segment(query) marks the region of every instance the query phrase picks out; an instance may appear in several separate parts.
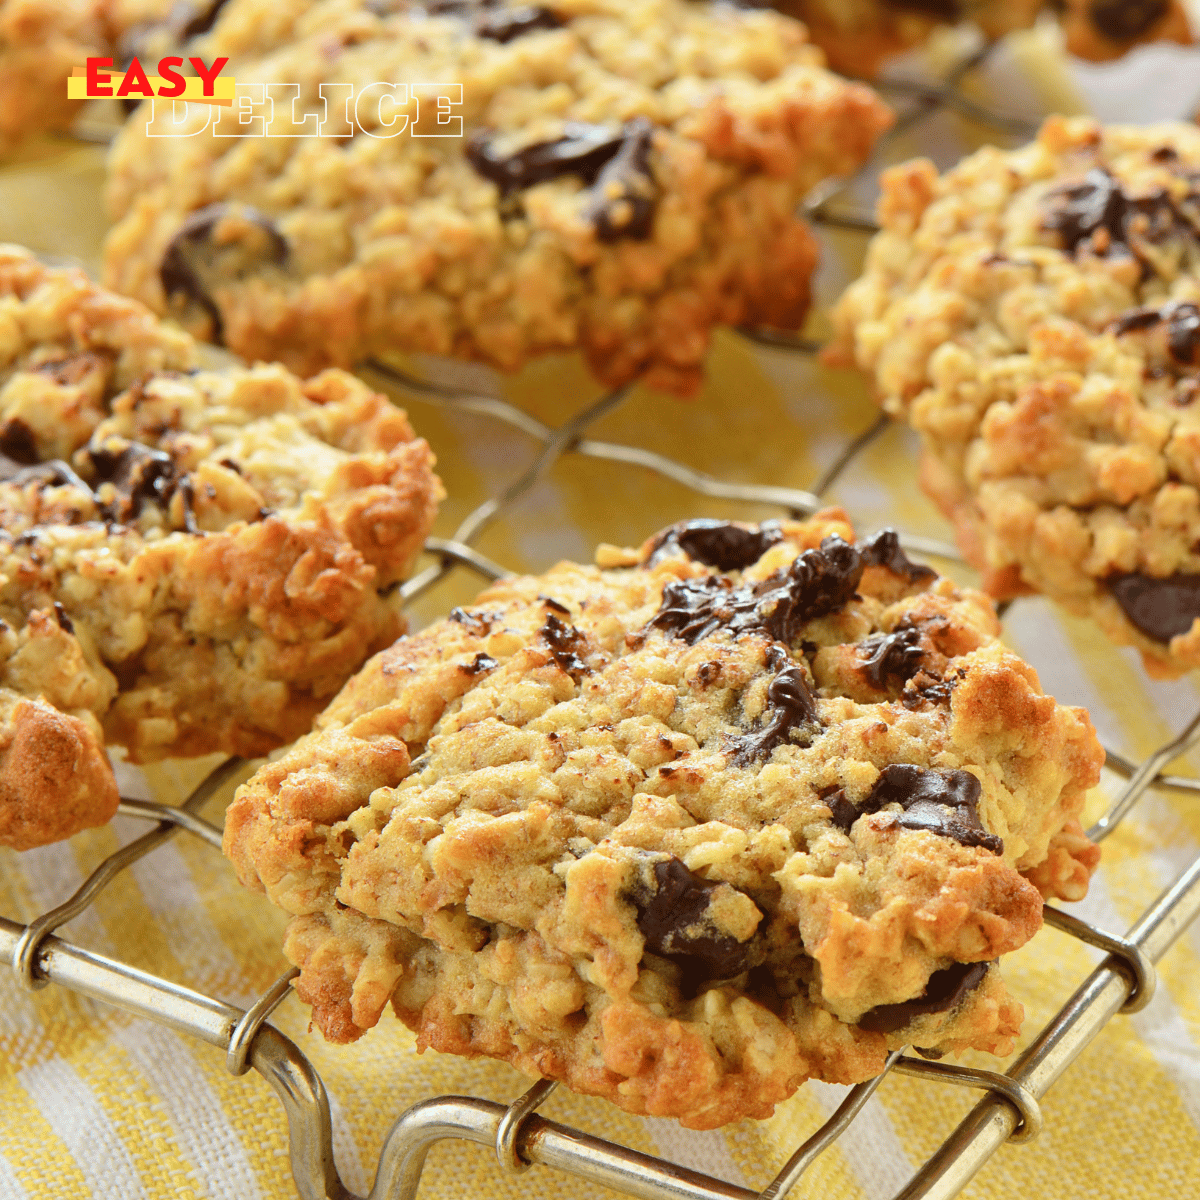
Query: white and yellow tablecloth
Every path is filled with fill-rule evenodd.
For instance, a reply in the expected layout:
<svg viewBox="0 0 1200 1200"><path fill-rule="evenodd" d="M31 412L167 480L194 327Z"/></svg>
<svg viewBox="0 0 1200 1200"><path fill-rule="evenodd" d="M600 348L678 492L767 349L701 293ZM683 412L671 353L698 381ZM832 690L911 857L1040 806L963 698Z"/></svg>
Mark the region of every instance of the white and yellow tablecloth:
<svg viewBox="0 0 1200 1200"><path fill-rule="evenodd" d="M271 1200L293 1196L284 1112L257 1074L231 1078L218 1050L54 987L29 995L0 968L0 1200L220 1198ZM1116 1018L1044 1101L1046 1128L1040 1142L1001 1150L965 1193L968 1197L1088 1200L1200 1196L1200 928L1192 928L1164 959L1158 996L1142 1014ZM714 345L710 379L699 399L684 403L638 390L588 434L661 451L724 479L806 487L876 415L863 384L799 356L760 349L727 334ZM282 914L238 887L228 864L212 849L183 834L124 873L64 935L80 944L239 1006L248 1006L281 972ZM505 1065L414 1052L412 1036L389 1016L360 1044L335 1049L308 1030L305 1008L290 998L272 1019L313 1061L330 1091L338 1168L351 1191L368 1191L383 1138L396 1116L418 1100L453 1092L509 1102L528 1082ZM480 540L479 549L514 569L542 569L560 557L587 558L597 541L636 544L658 527L690 515L764 517L771 510L709 502L642 470L568 456ZM1046 688L1064 702L1087 705L1107 745L1137 760L1178 732L1200 705L1197 679L1153 685L1130 653L1114 651L1087 626L1034 599L1017 602L1006 620L1006 638L1039 668ZM810 1083L768 1120L701 1135L558 1089L541 1110L553 1119L746 1186L759 1188L839 1102L844 1089ZM973 1103L974 1095L918 1079L888 1079L844 1138L815 1164L798 1194L840 1200L883 1200L894 1195ZM46 142L0 170L0 238L95 266L104 223L101 206L102 150ZM1152 793L1110 840L1089 898L1072 910L1111 931L1122 932L1200 850L1200 803ZM438 525L442 534L526 467L538 449L524 434L489 419L408 402L414 425L433 443L450 496ZM857 460L831 493L865 532L887 524L942 538L947 528L915 488L911 438L892 427ZM64 900L103 857L146 827L121 817L109 827L39 851L0 855L0 914L23 922ZM430 1155L421 1196L430 1198L543 1196L566 1200L610 1193L540 1167L516 1179L500 1175L490 1149L445 1142ZM1011 989L1025 1004L1031 1037L1091 969L1100 955L1047 928L1003 967ZM542 361L502 387L509 398L554 425L599 394L574 359ZM1058 78L1020 74L1035 49L1017 45L995 87L1027 106L1078 102ZM209 764L166 764L129 774L126 791L173 803L182 798ZM472 597L476 584L462 571L421 600L412 615L416 625ZM943 162L968 148L980 133L941 116L923 132ZM853 270L863 239L831 237L822 288L833 293ZM451 373L486 388L499 383L484 373L462 367ZM215 821L229 789L205 810ZM1100 812L1107 798L1098 790L1089 817Z"/></svg>

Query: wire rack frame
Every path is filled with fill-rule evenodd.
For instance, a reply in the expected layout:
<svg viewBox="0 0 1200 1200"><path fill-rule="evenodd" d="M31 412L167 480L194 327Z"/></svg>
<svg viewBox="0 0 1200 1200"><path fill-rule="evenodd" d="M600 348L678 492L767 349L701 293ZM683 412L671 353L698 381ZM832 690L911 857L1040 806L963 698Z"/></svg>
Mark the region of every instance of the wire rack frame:
<svg viewBox="0 0 1200 1200"><path fill-rule="evenodd" d="M1107 954L1005 1074L910 1057L901 1051L890 1053L880 1076L848 1089L841 1106L792 1155L767 1187L757 1193L543 1118L535 1112L557 1085L541 1080L507 1106L473 1097L444 1096L417 1103L398 1118L383 1143L373 1186L365 1200L413 1200L428 1151L441 1140L462 1139L494 1147L501 1172L520 1173L538 1163L647 1200L778 1200L792 1190L810 1164L842 1134L889 1074L914 1075L939 1083L982 1090L985 1094L894 1200L948 1199L959 1193L1003 1143L1032 1141L1043 1126L1038 1102L1115 1015L1141 1010L1155 994L1155 964L1200 912L1199 855L1122 936L1105 932L1049 905L1045 909L1046 923ZM242 768L242 759L230 759L212 771L179 808L123 798L120 813L154 823L154 828L107 857L69 900L24 925L0 916L0 959L10 964L21 987L33 991L54 983L224 1049L231 1074L257 1070L275 1090L287 1119L293 1177L301 1200L361 1200L345 1188L334 1163L330 1104L322 1079L298 1047L268 1022L299 972L288 970L246 1011L67 942L53 932L84 911L121 872L182 831L220 851L222 830L197 815L207 801ZM433 563L399 587L401 601L408 604L458 569L492 580L509 574L470 543L567 454L577 454L656 472L703 497L767 505L797 516L811 514L847 467L889 424L883 416L848 444L810 490L728 483L649 450L588 438L587 429L626 398L628 388L610 392L555 429L495 396L474 395L414 377L389 364L372 361L363 367L421 400L491 417L525 433L541 445L532 465L499 494L474 509L449 539L429 538L425 547ZM1128 781L1107 813L1088 832L1095 841L1107 837L1150 788L1200 793L1200 779L1163 773L1165 766L1200 742L1200 712L1180 734L1137 765L1109 749L1105 766ZM991 50L987 47L961 62L941 86L901 83L883 85L911 100L889 138L944 109L1012 136L1031 133L1029 122L990 111L960 92L959 83ZM876 227L869 215L832 204L871 167L820 187L805 202L805 213L814 222L870 233ZM753 341L801 354L820 348L804 338L775 331L741 330ZM938 540L901 534L907 550L961 562L956 549Z"/></svg>

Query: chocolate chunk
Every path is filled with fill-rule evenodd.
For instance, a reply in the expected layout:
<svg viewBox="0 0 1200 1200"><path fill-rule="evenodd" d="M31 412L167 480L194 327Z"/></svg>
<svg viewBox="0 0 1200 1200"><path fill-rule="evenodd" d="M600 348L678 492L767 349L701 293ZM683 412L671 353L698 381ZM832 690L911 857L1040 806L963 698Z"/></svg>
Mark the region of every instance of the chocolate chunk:
<svg viewBox="0 0 1200 1200"><path fill-rule="evenodd" d="M1143 36L1167 15L1170 7L1170 0L1093 0L1088 10L1088 19L1097 31L1111 40L1121 42L1130 41Z"/></svg>
<svg viewBox="0 0 1200 1200"><path fill-rule="evenodd" d="M958 963L930 975L921 997L895 1004L881 1005L867 1011L858 1021L858 1027L869 1032L887 1034L899 1031L919 1016L952 1010L962 1003L970 992L982 983L991 964L986 962L973 963Z"/></svg>
<svg viewBox="0 0 1200 1200"><path fill-rule="evenodd" d="M719 574L673 582L664 587L661 607L642 632L656 627L691 644L724 629L735 637L742 634L763 635L790 646L806 622L839 610L855 595L863 567L859 550L833 535L824 539L819 549L803 552L790 565L759 582L735 585Z"/></svg>
<svg viewBox="0 0 1200 1200"><path fill-rule="evenodd" d="M1106 582L1110 591L1131 623L1148 637L1165 644L1175 636L1189 632L1196 617L1200 617L1200 574L1183 574L1160 578L1131 573L1108 577Z"/></svg>
<svg viewBox="0 0 1200 1200"><path fill-rule="evenodd" d="M1110 323L1107 329L1117 337L1130 332L1141 331L1159 324L1163 318L1159 308L1138 308L1123 314Z"/></svg>
<svg viewBox="0 0 1200 1200"><path fill-rule="evenodd" d="M831 823L844 832L849 833L852 826L860 814L859 810L846 798L844 789L837 788L820 795L821 800L831 809Z"/></svg>
<svg viewBox="0 0 1200 1200"><path fill-rule="evenodd" d="M624 139L616 155L599 171L591 190L591 197L583 214L595 227L599 241L610 243L625 238L645 240L651 234L657 190L649 162L653 138L653 126L645 117L637 117L626 125Z"/></svg>
<svg viewBox="0 0 1200 1200"><path fill-rule="evenodd" d="M738 767L767 760L777 746L785 744L808 745L819 725L816 703L801 667L794 665L779 670L769 686L767 694L767 711L760 729L734 738L729 760ZM808 733L806 740L792 739L793 732Z"/></svg>
<svg viewBox="0 0 1200 1200"><path fill-rule="evenodd" d="M713 685L720 677L722 673L722 663L715 661L710 661L700 664L696 671L696 681L701 688L707 688Z"/></svg>
<svg viewBox="0 0 1200 1200"><path fill-rule="evenodd" d="M1160 241L1187 228L1188 223L1175 207L1166 191L1161 188L1143 197L1130 197L1105 167L1093 167L1080 183L1056 189L1046 197L1051 206L1043 218L1043 227L1060 235L1065 250L1075 252L1086 243L1092 252L1102 257L1136 255L1139 241ZM1141 257L1143 277L1148 276L1154 268ZM1108 236L1099 240L1092 236L1103 230Z"/></svg>
<svg viewBox="0 0 1200 1200"><path fill-rule="evenodd" d="M170 454L133 442L122 443L115 438L110 444L88 448L85 452L95 472L97 485L108 482L113 484L119 496L110 506L109 519L121 521L137 516L146 501L152 500L166 507L176 487L175 469Z"/></svg>
<svg viewBox="0 0 1200 1200"><path fill-rule="evenodd" d="M575 627L565 623L551 612L539 633L548 646L555 661L562 670L571 676L577 683L590 669L580 655L587 652L587 639Z"/></svg>
<svg viewBox="0 0 1200 1200"><path fill-rule="evenodd" d="M570 609L565 605L553 598L539 593L538 600L546 606L564 615L570 615Z"/></svg>
<svg viewBox="0 0 1200 1200"><path fill-rule="evenodd" d="M481 652L476 654L471 663L462 665L460 669L470 676L474 676L495 669L498 664L496 660L485 653Z"/></svg>
<svg viewBox="0 0 1200 1200"><path fill-rule="evenodd" d="M207 281L218 276L235 279L256 273L265 264L282 264L288 256L288 243L267 216L250 207L215 203L195 211L187 217L167 247L159 271L162 290L169 301L178 295L202 308L212 322L211 341L223 345L223 322L219 311L208 290ZM214 232L226 219L239 219L259 236L234 240L214 240Z"/></svg>
<svg viewBox="0 0 1200 1200"><path fill-rule="evenodd" d="M482 637L489 634L494 616L489 613L472 613L460 607L454 607L449 614L449 620L462 625L475 636Z"/></svg>
<svg viewBox="0 0 1200 1200"><path fill-rule="evenodd" d="M497 185L503 198L538 183L569 174L577 175L590 185L594 182L604 165L618 153L625 138L624 129L573 122L565 125L563 137L532 144L509 155L498 154L494 148L494 137L486 131L478 131L467 143L466 157L477 172Z"/></svg>
<svg viewBox="0 0 1200 1200"><path fill-rule="evenodd" d="M899 803L904 810L896 819L903 828L924 830L954 839L964 846L979 846L998 854L1003 854L1003 840L984 829L978 817L977 806L982 787L977 776L965 770L935 770L908 764L893 764L884 768L871 791L859 807L860 813L875 813L891 803Z"/></svg>
<svg viewBox="0 0 1200 1200"><path fill-rule="evenodd" d="M913 627L904 627L887 634L872 635L857 645L857 650L862 661L859 669L866 682L874 689L884 691L897 684L903 685L920 670L924 653L921 643L921 631Z"/></svg>
<svg viewBox="0 0 1200 1200"><path fill-rule="evenodd" d="M915 563L910 560L900 544L898 532L889 528L878 532L859 547L864 566L881 566L911 582L934 578L937 572L925 564Z"/></svg>
<svg viewBox="0 0 1200 1200"><path fill-rule="evenodd" d="M211 30L227 0L210 0L210 3L177 3L171 15L171 25L177 29L179 36L183 41Z"/></svg>
<svg viewBox="0 0 1200 1200"><path fill-rule="evenodd" d="M709 519L696 519L675 524L657 534L651 544L645 562L652 563L677 547L690 559L723 571L741 570L758 561L768 548L781 540L783 535L776 522L766 522L757 528L748 528L731 522Z"/></svg>
<svg viewBox="0 0 1200 1200"><path fill-rule="evenodd" d="M73 623L62 605L59 601L54 601L54 609L57 622L62 630L69 634L73 635L75 631Z"/></svg>
<svg viewBox="0 0 1200 1200"><path fill-rule="evenodd" d="M1171 305L1168 320L1168 348L1173 358L1179 363L1190 366L1196 366L1200 360L1200 310L1195 303L1185 302Z"/></svg>
<svg viewBox="0 0 1200 1200"><path fill-rule="evenodd" d="M562 26L565 21L550 9L536 6L522 6L514 8L499 10L480 17L474 26L477 36L502 43L506 43L526 34L540 30L552 30Z"/></svg>
<svg viewBox="0 0 1200 1200"><path fill-rule="evenodd" d="M1117 336L1151 328L1165 321L1167 325L1167 347L1173 359L1184 366L1194 366L1200 363L1200 309L1192 302L1173 302L1158 308L1142 308L1131 310L1112 322L1107 328Z"/></svg>
<svg viewBox="0 0 1200 1200"><path fill-rule="evenodd" d="M709 911L713 893L721 884L694 875L681 860L673 857L653 864L654 891L643 885L635 889L633 898L638 911L637 924L644 937L646 950L681 963L687 973L703 979L726 979L738 975L750 966L750 946L718 931Z"/></svg>
<svg viewBox="0 0 1200 1200"><path fill-rule="evenodd" d="M8 418L0 428L0 452L7 458L18 464L32 465L38 462L39 455L33 430L24 422L18 418Z"/></svg>
<svg viewBox="0 0 1200 1200"><path fill-rule="evenodd" d="M934 704L949 704L955 680L943 680L921 670L905 686L901 701L905 708L914 711L926 703Z"/></svg>

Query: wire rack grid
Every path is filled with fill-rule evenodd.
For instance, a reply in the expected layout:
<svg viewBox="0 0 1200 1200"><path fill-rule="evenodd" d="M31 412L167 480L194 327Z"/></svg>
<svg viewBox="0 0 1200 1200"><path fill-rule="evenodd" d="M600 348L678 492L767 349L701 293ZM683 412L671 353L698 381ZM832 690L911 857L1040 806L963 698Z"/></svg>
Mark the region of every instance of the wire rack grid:
<svg viewBox="0 0 1200 1200"><path fill-rule="evenodd" d="M1155 964L1200 912L1199 855L1121 937L1047 905L1046 923L1107 954L1004 1074L891 1053L880 1076L849 1089L839 1108L793 1154L760 1194L550 1121L535 1112L557 1085L542 1080L508 1105L471 1097L444 1096L420 1102L399 1117L385 1140L368 1200L411 1200L418 1190L427 1153L439 1141L458 1138L494 1147L500 1171L518 1173L540 1164L649 1200L776 1200L790 1192L813 1161L842 1135L889 1074L914 1075L933 1083L979 1089L985 1094L894 1199L949 1198L959 1193L1003 1143L1032 1141L1043 1125L1038 1102L1115 1015L1141 1010L1155 993ZM256 1069L277 1093L287 1119L293 1181L302 1200L359 1200L345 1186L334 1163L330 1103L321 1077L298 1047L268 1022L299 972L288 970L246 1011L59 938L54 931L86 910L120 873L182 831L220 851L221 829L198 815L207 801L244 766L233 758L216 768L179 808L124 798L119 812L155 825L103 861L69 900L24 925L0 916L0 953L23 988L34 991L53 983L224 1049L228 1069L234 1076ZM429 538L425 549L433 562L400 587L400 600L410 604L457 570L496 580L509 573L470 544L567 455L580 455L653 472L705 498L770 506L799 517L817 511L825 494L889 423L882 417L849 442L809 490L725 482L648 449L589 438L588 429L627 398L628 388L613 391L553 428L503 400L429 382L381 361L363 368L422 401L489 417L525 434L541 446L530 467L466 517L450 539ZM949 111L1004 136L1028 136L1030 122L990 111L962 92L960 84L986 57L986 48L962 60L941 85L884 84L907 103L887 141L938 113ZM1107 813L1088 832L1096 840L1106 837L1151 787L1200 794L1200 779L1164 773L1165 766L1200 742L1199 713L1181 733L1138 765L1110 749L1105 766L1127 781ZM876 227L862 206L833 206L873 173L869 163L857 176L823 185L805 202L809 219L828 227L868 233ZM773 331L741 330L751 340L803 355L820 348L814 341ZM901 534L906 549L960 563L956 549L935 539Z"/></svg>

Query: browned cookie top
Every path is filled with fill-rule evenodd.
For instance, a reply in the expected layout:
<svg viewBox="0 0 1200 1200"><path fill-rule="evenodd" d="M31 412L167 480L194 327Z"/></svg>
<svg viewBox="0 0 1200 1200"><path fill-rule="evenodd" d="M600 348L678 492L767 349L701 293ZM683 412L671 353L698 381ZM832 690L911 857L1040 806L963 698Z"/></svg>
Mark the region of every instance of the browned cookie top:
<svg viewBox="0 0 1200 1200"><path fill-rule="evenodd" d="M708 1127L746 1115L765 1116L807 1076L850 1082L876 1073L889 1046L1006 1049L1021 1017L990 963L1038 929L1044 894L1080 897L1096 858L1075 817L1103 757L1085 714L1041 694L1034 671L998 644L991 605L907 558L891 530L857 543L844 515L833 509L808 522L683 522L632 551L601 546L597 568L562 563L544 575L500 582L445 620L377 655L319 718L315 732L241 788L228 815L225 846L243 878L294 915L286 950L304 970L298 987L328 1037L348 1041L375 1023L388 1000L426 1046L504 1059L628 1107Z"/></svg>

